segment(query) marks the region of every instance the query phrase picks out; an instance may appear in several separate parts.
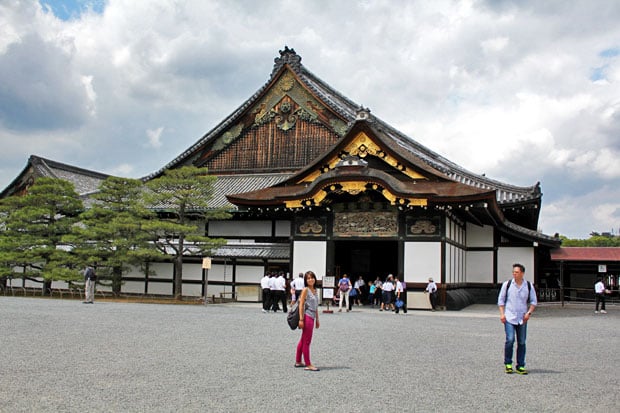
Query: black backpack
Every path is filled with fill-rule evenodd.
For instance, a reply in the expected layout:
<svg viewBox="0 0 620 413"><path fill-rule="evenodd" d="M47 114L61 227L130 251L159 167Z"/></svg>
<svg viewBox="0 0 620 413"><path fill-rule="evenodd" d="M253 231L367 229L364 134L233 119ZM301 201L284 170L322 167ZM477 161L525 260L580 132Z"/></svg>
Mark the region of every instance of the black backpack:
<svg viewBox="0 0 620 413"><path fill-rule="evenodd" d="M511 279L507 281L507 286L504 295L504 303L506 303L508 291L512 283L513 279ZM528 290L528 297L527 304L531 303L530 302L530 297L532 286L530 282L529 281L525 281L527 282Z"/></svg>

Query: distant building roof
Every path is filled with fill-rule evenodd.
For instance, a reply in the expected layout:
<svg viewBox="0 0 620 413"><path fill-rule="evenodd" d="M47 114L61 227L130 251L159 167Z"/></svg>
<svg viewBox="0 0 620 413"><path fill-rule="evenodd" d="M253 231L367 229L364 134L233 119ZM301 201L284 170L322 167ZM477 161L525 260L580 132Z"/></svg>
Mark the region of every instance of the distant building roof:
<svg viewBox="0 0 620 413"><path fill-rule="evenodd" d="M557 248L550 251L552 261L620 261L620 247L560 247L562 248Z"/></svg>
<svg viewBox="0 0 620 413"><path fill-rule="evenodd" d="M0 194L0 199L26 190L37 178L42 177L56 178L63 179L73 184L77 193L81 196L83 196L97 191L99 186L109 175L43 158L35 155L31 155L28 160L27 164L20 174Z"/></svg>

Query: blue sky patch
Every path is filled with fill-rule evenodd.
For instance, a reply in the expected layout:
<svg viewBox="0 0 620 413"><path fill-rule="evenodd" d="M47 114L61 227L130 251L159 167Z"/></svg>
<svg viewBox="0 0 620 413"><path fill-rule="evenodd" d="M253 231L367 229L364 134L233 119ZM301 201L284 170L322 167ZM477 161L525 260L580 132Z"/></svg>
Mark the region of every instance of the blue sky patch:
<svg viewBox="0 0 620 413"><path fill-rule="evenodd" d="M606 78L606 74L605 73L608 66L609 65L605 65L595 68L593 68L591 72L590 79L593 82L605 79Z"/></svg>
<svg viewBox="0 0 620 413"><path fill-rule="evenodd" d="M45 11L50 11L58 18L65 21L75 19L79 19L84 12L92 11L98 14L102 14L105 7L106 0L39 0L39 2Z"/></svg>
<svg viewBox="0 0 620 413"><path fill-rule="evenodd" d="M620 56L620 48L619 48L615 47L617 48L612 48L606 49L600 52L599 55L601 57L609 58L618 56L619 54Z"/></svg>

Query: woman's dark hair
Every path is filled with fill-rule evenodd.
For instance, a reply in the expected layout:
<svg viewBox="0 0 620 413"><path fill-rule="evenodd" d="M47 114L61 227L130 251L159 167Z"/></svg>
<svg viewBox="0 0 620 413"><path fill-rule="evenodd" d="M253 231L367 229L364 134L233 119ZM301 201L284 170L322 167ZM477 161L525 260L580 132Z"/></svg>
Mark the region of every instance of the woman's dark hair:
<svg viewBox="0 0 620 413"><path fill-rule="evenodd" d="M307 271L304 275L304 284L307 288L308 284L307 281L308 277L312 277L315 281L316 284L317 279L315 273L312 271Z"/></svg>

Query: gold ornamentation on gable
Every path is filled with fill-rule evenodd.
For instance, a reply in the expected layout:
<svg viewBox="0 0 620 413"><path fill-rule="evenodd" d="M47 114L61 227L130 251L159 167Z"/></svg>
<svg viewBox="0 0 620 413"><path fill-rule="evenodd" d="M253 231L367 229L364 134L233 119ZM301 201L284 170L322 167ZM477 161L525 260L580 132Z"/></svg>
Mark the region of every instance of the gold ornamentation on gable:
<svg viewBox="0 0 620 413"><path fill-rule="evenodd" d="M346 145L342 152L348 155L357 156L364 158L369 155L375 156L406 175L412 179L428 179L424 176L400 163L398 160L390 156L367 135L363 132L361 132L347 145ZM315 171L302 180L312 182L322 174L334 169L337 164L341 160L341 156L335 156L328 161L327 165L328 169L324 166L319 170Z"/></svg>
<svg viewBox="0 0 620 413"><path fill-rule="evenodd" d="M379 192L389 201L391 205L400 206L427 206L427 199L423 198L413 198L401 197L393 193L389 189L382 187L379 183L368 181L345 181L331 184L323 188L310 198L305 198L286 201L286 208L301 208L314 206L318 206L329 193L334 191L343 192L353 195L359 195L369 190Z"/></svg>
<svg viewBox="0 0 620 413"><path fill-rule="evenodd" d="M332 112L312 95L298 80L291 71L287 71L277 80L268 92L254 107L251 111L254 118L254 125L261 125L275 120L277 127L285 131L293 128L297 120L302 120L313 123L319 123L328 122L333 131L340 136L344 136L347 129L347 124L341 120L332 116ZM292 104L288 113L282 103L286 101Z"/></svg>
<svg viewBox="0 0 620 413"><path fill-rule="evenodd" d="M213 146L212 150L220 150L224 148L237 138L239 137L243 129L243 124L240 123L232 127L217 139Z"/></svg>
<svg viewBox="0 0 620 413"><path fill-rule="evenodd" d="M357 195L367 190L366 189L367 182L357 181L353 181L355 182L344 182L340 183L340 187L341 186L343 191L348 193L352 195Z"/></svg>
<svg viewBox="0 0 620 413"><path fill-rule="evenodd" d="M405 165L401 164L398 160L390 156L367 135L363 132L360 132L346 147L344 150L348 152L350 155L354 155L363 158L368 155L372 155L384 161L396 169L413 179L427 179L424 176L412 170L408 169Z"/></svg>
<svg viewBox="0 0 620 413"><path fill-rule="evenodd" d="M259 101L253 110L255 125L260 125L269 122L274 119L279 120L278 127L284 130L288 130L294 126L294 122L290 122L287 118L291 113L299 118L313 122L317 121L318 117L318 112L324 110L324 107L315 100L313 96L306 91L299 83L291 72L285 72L278 80L274 86L260 102ZM293 114L293 101L297 106ZM287 102L288 107L280 102ZM275 107L280 104L279 108Z"/></svg>
<svg viewBox="0 0 620 413"><path fill-rule="evenodd" d="M287 92L291 90L295 84L296 83L295 79L291 73L290 72L286 72L281 78L278 84L278 86L283 92Z"/></svg>
<svg viewBox="0 0 620 413"><path fill-rule="evenodd" d="M341 120L339 119L333 118L331 119L330 120L330 124L335 133L342 137L343 136L345 135L348 128L347 124Z"/></svg>

